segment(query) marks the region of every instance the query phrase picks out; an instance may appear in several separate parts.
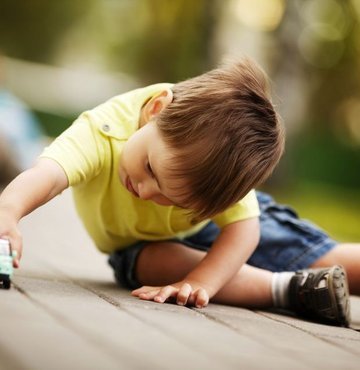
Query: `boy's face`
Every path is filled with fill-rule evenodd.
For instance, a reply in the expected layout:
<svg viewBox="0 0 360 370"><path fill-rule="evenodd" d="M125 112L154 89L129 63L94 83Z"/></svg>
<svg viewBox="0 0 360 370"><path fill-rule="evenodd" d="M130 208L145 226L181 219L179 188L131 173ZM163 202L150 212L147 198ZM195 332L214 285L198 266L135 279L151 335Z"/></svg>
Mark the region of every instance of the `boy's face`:
<svg viewBox="0 0 360 370"><path fill-rule="evenodd" d="M174 159L171 151L162 138L155 122L150 121L133 134L124 146L119 167L119 174L121 182L126 189L136 197L146 200L150 200L160 205L177 205L181 204L181 200L179 196L179 192L173 189L179 189L183 192L185 181L170 179L168 167Z"/></svg>

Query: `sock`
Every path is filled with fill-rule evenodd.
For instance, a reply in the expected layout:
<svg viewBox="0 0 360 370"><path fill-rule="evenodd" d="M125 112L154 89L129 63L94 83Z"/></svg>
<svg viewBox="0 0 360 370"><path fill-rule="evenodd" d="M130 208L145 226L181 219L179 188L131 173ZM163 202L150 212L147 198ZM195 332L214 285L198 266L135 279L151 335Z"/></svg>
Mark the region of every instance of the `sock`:
<svg viewBox="0 0 360 370"><path fill-rule="evenodd" d="M295 275L295 272L282 272L280 273L273 273L272 284L271 284L273 304L274 307L285 308L289 307L289 290L290 282L291 278Z"/></svg>

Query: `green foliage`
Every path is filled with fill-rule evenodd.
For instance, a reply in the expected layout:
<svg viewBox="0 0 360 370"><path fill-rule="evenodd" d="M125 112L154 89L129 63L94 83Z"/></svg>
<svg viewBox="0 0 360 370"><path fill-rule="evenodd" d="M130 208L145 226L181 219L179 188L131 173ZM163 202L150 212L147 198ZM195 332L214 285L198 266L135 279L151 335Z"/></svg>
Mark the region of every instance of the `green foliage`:
<svg viewBox="0 0 360 370"><path fill-rule="evenodd" d="M295 208L301 217L309 220L317 224L324 229L333 237L340 241L357 242L360 240L360 230L359 226L360 210L360 190L355 190L351 191L347 188L332 186L322 183L314 183L304 182L291 189L284 189L270 192L276 197L278 202L288 204Z"/></svg>
<svg viewBox="0 0 360 370"><path fill-rule="evenodd" d="M146 0L134 2L121 10L122 14L117 13L118 25L114 26L119 36L112 43L110 50L115 64L124 70L137 76L145 83L156 83L160 81L175 82L201 73L210 68L213 63L212 42L219 16L220 4L218 0L179 0L175 1L161 0ZM127 30L126 37L121 36L124 30ZM133 19L136 14L136 23Z"/></svg>
<svg viewBox="0 0 360 370"><path fill-rule="evenodd" d="M58 116L53 114L41 112L40 111L36 111L32 113L34 113L38 119L43 130L44 130L45 134L51 137L55 137L62 133L66 128L70 126L70 124L74 121L75 117L68 117Z"/></svg>
<svg viewBox="0 0 360 370"><path fill-rule="evenodd" d="M316 119L316 123L325 128L336 125L339 106L348 99L358 96L360 79L360 75L357 72L359 64L359 58L360 26L359 19L360 13L354 9L354 1L339 1L333 2L338 5L333 9L330 2L328 10L323 12L319 21L326 25L331 27L318 44L316 53L319 60L330 58L331 53L336 53L337 48L341 49L339 61L327 68L319 66L313 68L309 68L309 79L314 82L310 102L309 109L310 116ZM331 28L336 33L331 37ZM341 9L341 13L331 10L337 10L337 8Z"/></svg>
<svg viewBox="0 0 360 370"><path fill-rule="evenodd" d="M57 43L67 29L84 14L84 2L65 0L60 1L28 0L0 0L0 49L8 55L11 56L39 62L47 62L51 60L52 54L57 47ZM88 0L85 7L90 7L94 1Z"/></svg>
<svg viewBox="0 0 360 370"><path fill-rule="evenodd" d="M347 145L328 130L322 130L318 129L305 132L296 138L293 142L289 143L290 150L293 157L291 160L293 164L291 171L293 176L299 181L313 181L354 188L360 188L360 153L360 148Z"/></svg>

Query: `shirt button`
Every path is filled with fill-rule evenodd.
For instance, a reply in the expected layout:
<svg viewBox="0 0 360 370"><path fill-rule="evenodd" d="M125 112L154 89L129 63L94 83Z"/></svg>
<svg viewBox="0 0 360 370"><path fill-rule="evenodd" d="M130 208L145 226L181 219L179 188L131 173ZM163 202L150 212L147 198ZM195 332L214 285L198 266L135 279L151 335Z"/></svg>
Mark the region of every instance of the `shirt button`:
<svg viewBox="0 0 360 370"><path fill-rule="evenodd" d="M108 132L110 131L110 126L108 124L104 124L102 127L103 131Z"/></svg>

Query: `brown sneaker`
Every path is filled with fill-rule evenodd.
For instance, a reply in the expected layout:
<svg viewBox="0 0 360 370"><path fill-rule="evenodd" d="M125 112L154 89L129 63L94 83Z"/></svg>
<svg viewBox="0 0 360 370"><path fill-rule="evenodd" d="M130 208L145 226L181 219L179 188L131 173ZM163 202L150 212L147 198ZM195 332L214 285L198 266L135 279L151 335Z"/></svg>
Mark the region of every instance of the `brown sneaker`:
<svg viewBox="0 0 360 370"><path fill-rule="evenodd" d="M347 281L346 272L342 266L336 265L330 268L321 268L300 270L291 278L289 291L290 297L290 308L300 315L307 318L329 324L348 327L350 323L350 310L349 291Z"/></svg>

